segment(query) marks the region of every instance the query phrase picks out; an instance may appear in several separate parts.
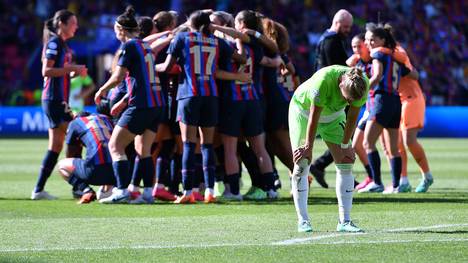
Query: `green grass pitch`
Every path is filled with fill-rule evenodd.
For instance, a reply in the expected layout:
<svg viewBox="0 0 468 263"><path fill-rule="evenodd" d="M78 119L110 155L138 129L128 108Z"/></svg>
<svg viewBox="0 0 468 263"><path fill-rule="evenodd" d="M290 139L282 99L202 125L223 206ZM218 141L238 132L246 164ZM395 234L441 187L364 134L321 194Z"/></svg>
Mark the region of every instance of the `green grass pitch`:
<svg viewBox="0 0 468 263"><path fill-rule="evenodd" d="M296 232L296 216L292 200L289 196L289 183L284 167L279 166L283 184L280 201L272 202L234 202L206 205L202 204L177 206L167 203L158 202L154 205L102 205L95 203L80 206L71 198L70 186L61 179L55 170L45 189L61 198L55 201L30 201L29 199L47 143L46 139L0 139L0 262L468 262L468 139L421 139L429 159L435 182L427 194L412 193L386 196L379 194L355 194L352 216L356 224L367 231L363 234L340 234L334 231L337 221L337 208L334 188L322 189L313 182L309 199L309 211L314 229L314 233L300 234ZM419 170L410 156L408 171L411 184L416 186L420 178ZM383 158L382 162L384 182L390 183L389 166ZM361 164L357 163L354 169L359 181L363 178L364 170ZM327 169L327 181L334 187L334 167ZM324 149L324 143L317 141L313 156L321 154ZM244 172L244 193L250 184L248 177Z"/></svg>

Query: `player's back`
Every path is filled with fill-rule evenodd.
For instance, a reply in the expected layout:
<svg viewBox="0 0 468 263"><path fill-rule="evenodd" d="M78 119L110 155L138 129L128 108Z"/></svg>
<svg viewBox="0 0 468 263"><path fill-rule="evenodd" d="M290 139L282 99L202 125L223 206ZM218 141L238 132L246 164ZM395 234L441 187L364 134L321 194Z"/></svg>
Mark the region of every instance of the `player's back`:
<svg viewBox="0 0 468 263"><path fill-rule="evenodd" d="M220 50L220 40L212 35L206 35L199 32L180 32L175 38L169 49L168 53L172 54L179 59L179 64L183 70L183 80L178 89L178 99L196 96L218 96L217 87L215 81L215 72Z"/></svg>
<svg viewBox="0 0 468 263"><path fill-rule="evenodd" d="M373 89L373 93L385 93L394 95L398 95L398 89L400 81L402 75L406 75L410 72L405 66L394 59L392 55L386 53L379 50L375 51L373 50L371 53L371 58L379 61L382 65L382 76L380 81L376 85Z"/></svg>
<svg viewBox="0 0 468 263"><path fill-rule="evenodd" d="M74 140L79 140L86 148L86 160L93 160L95 164L111 163L112 161L108 148L108 144L112 133L113 127L111 121L107 116L98 114L92 114L88 116L77 117L70 123L67 135L67 141L70 142Z"/></svg>
<svg viewBox="0 0 468 263"><path fill-rule="evenodd" d="M129 94L129 107L144 108L161 107L165 105L165 102L161 94L161 88L157 84L156 73L154 69L155 61L154 55L151 50L151 49L147 43L139 39L132 39L123 44L121 48L123 50L119 60L119 65L127 68L129 72L129 77L134 80L134 86L128 90Z"/></svg>

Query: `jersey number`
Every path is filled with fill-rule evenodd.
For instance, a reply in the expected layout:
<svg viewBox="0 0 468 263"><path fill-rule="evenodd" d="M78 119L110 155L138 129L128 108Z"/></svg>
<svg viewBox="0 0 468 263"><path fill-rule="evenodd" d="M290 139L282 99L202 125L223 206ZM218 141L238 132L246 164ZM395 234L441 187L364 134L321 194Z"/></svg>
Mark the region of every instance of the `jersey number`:
<svg viewBox="0 0 468 263"><path fill-rule="evenodd" d="M156 90L160 90L160 84L159 77L157 76L155 76L154 61L154 57L153 57L152 53L147 53L144 58L147 66L149 76L150 86L152 87L156 86Z"/></svg>
<svg viewBox="0 0 468 263"><path fill-rule="evenodd" d="M190 52L193 56L194 66L194 73L200 75L201 73L201 57L202 53L208 53L208 57L206 61L205 62L205 67L204 74L207 75L211 76L212 74L212 68L214 61L216 53L216 47L210 46L201 46L201 50L199 45L190 48Z"/></svg>
<svg viewBox="0 0 468 263"><path fill-rule="evenodd" d="M253 67L253 65L252 58L249 56L246 61L246 63L239 66L238 71L240 73L245 73L252 77ZM249 84L249 82L247 82L235 81L236 84L240 85L245 84Z"/></svg>
<svg viewBox="0 0 468 263"><path fill-rule="evenodd" d="M396 91L398 90L399 80L399 70L400 68L398 63L397 62L393 62L392 80L392 87L394 91Z"/></svg>

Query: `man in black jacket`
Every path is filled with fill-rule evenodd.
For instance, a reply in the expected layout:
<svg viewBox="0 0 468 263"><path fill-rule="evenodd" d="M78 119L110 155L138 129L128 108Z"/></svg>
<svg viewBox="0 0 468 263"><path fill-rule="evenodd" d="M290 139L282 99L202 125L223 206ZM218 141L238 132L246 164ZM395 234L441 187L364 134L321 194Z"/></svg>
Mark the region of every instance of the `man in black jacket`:
<svg viewBox="0 0 468 263"><path fill-rule="evenodd" d="M353 16L346 10L341 8L334 16L331 27L324 32L320 38L319 42L316 49L315 72L324 67L334 65L346 65L346 61L348 57L346 50L346 44L347 46L346 38L350 33L353 22ZM324 178L324 169L333 162L333 158L330 152L327 150L324 154L314 161L314 162L311 166L310 170L317 182L324 188L329 188Z"/></svg>

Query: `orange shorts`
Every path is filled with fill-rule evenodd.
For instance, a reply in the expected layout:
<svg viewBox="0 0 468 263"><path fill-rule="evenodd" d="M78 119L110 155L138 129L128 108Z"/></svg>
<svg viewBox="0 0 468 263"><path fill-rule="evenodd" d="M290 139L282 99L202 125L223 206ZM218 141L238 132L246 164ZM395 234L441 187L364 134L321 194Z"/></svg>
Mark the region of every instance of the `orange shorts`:
<svg viewBox="0 0 468 263"><path fill-rule="evenodd" d="M424 127L425 107L425 100L423 96L417 96L419 97L408 99L402 99L401 101L402 105L402 109L400 127L402 129L407 130L415 128L419 128L419 129Z"/></svg>

